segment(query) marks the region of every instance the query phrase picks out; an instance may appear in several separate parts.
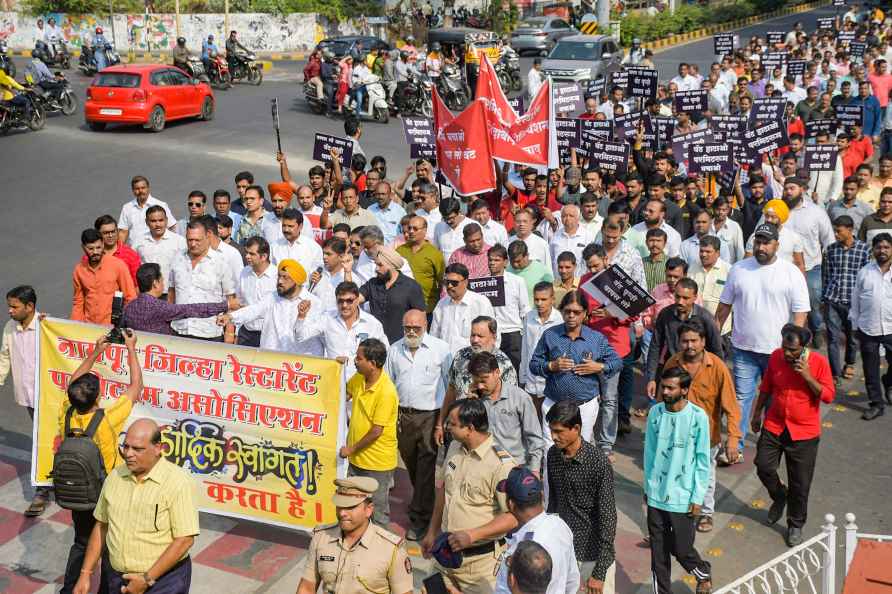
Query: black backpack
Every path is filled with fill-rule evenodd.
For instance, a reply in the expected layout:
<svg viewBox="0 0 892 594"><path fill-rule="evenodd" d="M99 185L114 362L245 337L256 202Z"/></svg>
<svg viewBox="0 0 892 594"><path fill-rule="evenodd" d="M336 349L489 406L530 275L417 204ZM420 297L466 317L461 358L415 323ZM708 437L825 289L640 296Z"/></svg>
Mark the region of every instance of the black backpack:
<svg viewBox="0 0 892 594"><path fill-rule="evenodd" d="M72 431L70 425L74 408L70 406L66 413L63 440L54 456L53 467L50 475L53 480L56 501L60 507L75 511L88 511L94 509L98 500L106 474L104 462L100 451L93 438L98 427L104 416L104 412L101 408L96 411L85 430L76 429Z"/></svg>

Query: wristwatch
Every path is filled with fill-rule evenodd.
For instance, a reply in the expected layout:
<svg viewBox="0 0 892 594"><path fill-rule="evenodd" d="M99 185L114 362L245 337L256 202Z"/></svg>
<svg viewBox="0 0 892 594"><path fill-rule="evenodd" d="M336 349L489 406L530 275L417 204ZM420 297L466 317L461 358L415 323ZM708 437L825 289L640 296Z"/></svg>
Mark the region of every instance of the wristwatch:
<svg viewBox="0 0 892 594"><path fill-rule="evenodd" d="M155 585L156 581L156 580L149 577L148 573L143 573L142 576L144 580L147 585L147 589L149 589Z"/></svg>

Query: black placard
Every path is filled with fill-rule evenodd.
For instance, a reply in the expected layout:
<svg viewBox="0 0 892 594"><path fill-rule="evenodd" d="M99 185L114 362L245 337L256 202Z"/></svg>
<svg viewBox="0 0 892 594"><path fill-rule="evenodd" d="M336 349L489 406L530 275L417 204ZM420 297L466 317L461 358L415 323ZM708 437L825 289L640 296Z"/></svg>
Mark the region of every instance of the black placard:
<svg viewBox="0 0 892 594"><path fill-rule="evenodd" d="M735 34L731 33L720 33L713 36L714 48L714 52L716 55L723 56L732 54L735 48Z"/></svg>
<svg viewBox="0 0 892 594"><path fill-rule="evenodd" d="M585 92L585 98L593 97L600 101L600 98L606 87L606 79L603 77L599 77L588 81Z"/></svg>
<svg viewBox="0 0 892 594"><path fill-rule="evenodd" d="M611 121L607 120L579 119L580 135L580 145L588 138L592 138L598 140L612 140L613 125Z"/></svg>
<svg viewBox="0 0 892 594"><path fill-rule="evenodd" d="M625 174L628 168L628 162L630 154L630 145L625 142L616 142L593 140L589 144L588 149L590 166L596 166L604 170L617 174Z"/></svg>
<svg viewBox="0 0 892 594"><path fill-rule="evenodd" d="M649 143L651 150L658 151L671 144L673 135L675 122L674 118L660 117L653 117L648 115L645 119L645 140Z"/></svg>
<svg viewBox="0 0 892 594"><path fill-rule="evenodd" d="M708 91L704 90L693 90L691 91L677 91L675 97L675 107L677 112L700 112L708 110Z"/></svg>
<svg viewBox="0 0 892 594"><path fill-rule="evenodd" d="M763 67L767 70L779 67L783 68L786 64L789 56L788 52L767 52L762 58L760 62Z"/></svg>
<svg viewBox="0 0 892 594"><path fill-rule="evenodd" d="M792 60L787 62L786 73L787 75L797 77L801 76L805 73L806 67L806 61L802 60Z"/></svg>
<svg viewBox="0 0 892 594"><path fill-rule="evenodd" d="M403 126L407 144L435 144L433 129L432 119L420 117L403 117Z"/></svg>
<svg viewBox="0 0 892 594"><path fill-rule="evenodd" d="M758 98L753 101L753 105L750 114L750 127L755 126L758 122L783 119L785 111L787 100L781 97L779 98L771 97L769 98Z"/></svg>
<svg viewBox="0 0 892 594"><path fill-rule="evenodd" d="M838 153L838 146L831 144L824 145L806 145L804 148L804 168L810 172L829 171L834 171L836 168Z"/></svg>
<svg viewBox="0 0 892 594"><path fill-rule="evenodd" d="M771 151L776 150L789 144L786 122L778 120L771 120L761 122L753 129L746 132L744 136L744 141L750 151L762 154Z"/></svg>
<svg viewBox="0 0 892 594"><path fill-rule="evenodd" d="M837 7L842 7L846 6L846 0L833 0L832 5L832 6Z"/></svg>
<svg viewBox="0 0 892 594"><path fill-rule="evenodd" d="M623 89L627 89L628 87L629 76L627 71L623 68L612 73L610 80L610 87L617 86Z"/></svg>
<svg viewBox="0 0 892 594"><path fill-rule="evenodd" d="M732 158L737 165L742 167L745 166L750 170L758 170L761 166L762 160L762 156L760 153L750 150L748 146L744 143L732 145Z"/></svg>
<svg viewBox="0 0 892 594"><path fill-rule="evenodd" d="M836 36L837 42L839 45L851 43L855 37L855 31L838 31Z"/></svg>
<svg viewBox="0 0 892 594"><path fill-rule="evenodd" d="M737 141L742 141L744 132L746 131L748 124L748 119L744 116L717 115L710 118L710 127L714 133L714 140L718 142Z"/></svg>
<svg viewBox="0 0 892 594"><path fill-rule="evenodd" d="M862 58L866 52L867 44L862 42L853 41L849 43L849 54L853 57Z"/></svg>
<svg viewBox="0 0 892 594"><path fill-rule="evenodd" d="M410 146L410 159L417 159L422 158L427 160L436 159L436 144L422 144L412 143Z"/></svg>
<svg viewBox="0 0 892 594"><path fill-rule="evenodd" d="M572 118L555 118L555 135L560 158L563 163L570 163L570 147L575 148L579 146L579 128L578 124L579 120Z"/></svg>
<svg viewBox="0 0 892 594"><path fill-rule="evenodd" d="M627 69L628 77L627 96L631 97L654 98L656 97L658 81L658 73L655 69L634 67Z"/></svg>
<svg viewBox="0 0 892 594"><path fill-rule="evenodd" d="M836 118L840 125L847 126L858 125L862 125L863 117L863 107L860 105L842 105L840 104L835 107Z"/></svg>
<svg viewBox="0 0 892 594"><path fill-rule="evenodd" d="M614 119L615 126L613 135L617 141L626 140L633 140L637 134L637 129L639 124L644 117L644 112L636 111L617 116Z"/></svg>
<svg viewBox="0 0 892 594"><path fill-rule="evenodd" d="M826 133L833 137L836 133L838 124L836 120L832 118L824 118L820 119L816 119L805 122L806 138L814 138L820 133Z"/></svg>
<svg viewBox="0 0 892 594"><path fill-rule="evenodd" d="M688 151L690 144L697 142L712 142L712 132L708 129L703 129L681 135L672 137L672 148L673 156L678 163L687 163Z"/></svg>
<svg viewBox="0 0 892 594"><path fill-rule="evenodd" d="M817 26L818 30L833 30L835 27L835 17L823 17L817 19Z"/></svg>
<svg viewBox="0 0 892 594"><path fill-rule="evenodd" d="M625 319L639 314L656 302L644 287L635 282L622 268L614 264L594 276L580 288L590 294L615 316L621 319Z"/></svg>
<svg viewBox="0 0 892 594"><path fill-rule="evenodd" d="M732 171L733 167L731 146L726 143L699 143L695 142L690 144L688 148L688 165L687 170L690 173L705 174L718 174Z"/></svg>
<svg viewBox="0 0 892 594"><path fill-rule="evenodd" d="M767 42L769 45L782 44L785 42L786 32L780 31L770 31L766 33Z"/></svg>
<svg viewBox="0 0 892 594"><path fill-rule="evenodd" d="M508 99L508 102L518 115L519 117L525 113L525 107L524 98L521 96L512 99Z"/></svg>
<svg viewBox="0 0 892 594"><path fill-rule="evenodd" d="M329 153L330 149L334 148L340 151L340 155L341 167L345 170L349 168L352 159L353 149L353 143L352 139L346 139L316 132L315 136L313 154L314 161L328 162L332 160Z"/></svg>
<svg viewBox="0 0 892 594"><path fill-rule="evenodd" d="M568 114L574 116L582 111L584 107L583 93L578 84L574 82L568 83L555 83L553 93L553 107L556 114Z"/></svg>
<svg viewBox="0 0 892 594"><path fill-rule="evenodd" d="M493 307L497 307L504 306L506 302L504 276L490 276L488 277L480 277L468 280L469 289L488 298Z"/></svg>

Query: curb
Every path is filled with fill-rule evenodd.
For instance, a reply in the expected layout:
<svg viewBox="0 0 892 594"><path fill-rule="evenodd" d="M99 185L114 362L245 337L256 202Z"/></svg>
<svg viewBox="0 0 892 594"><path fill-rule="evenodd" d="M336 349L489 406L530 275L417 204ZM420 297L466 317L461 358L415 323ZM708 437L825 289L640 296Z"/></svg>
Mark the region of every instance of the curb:
<svg viewBox="0 0 892 594"><path fill-rule="evenodd" d="M805 12L832 4L826 0L820 0L798 5L729 22L706 26L705 28L685 33L678 34L644 43L643 47L655 50L664 50L690 42L704 39L717 33L731 31L780 17Z"/></svg>
<svg viewBox="0 0 892 594"><path fill-rule="evenodd" d="M130 64L143 63L166 63L170 61L170 54L167 52L141 52L133 51L122 54L122 62ZM295 61L304 60L307 54L303 53L271 53L260 56L267 59L258 59L257 61L265 72L272 70L274 61ZM7 53L11 56L29 58L33 55L31 50L12 50ZM77 59L81 53L79 49L71 49L70 54L72 58Z"/></svg>

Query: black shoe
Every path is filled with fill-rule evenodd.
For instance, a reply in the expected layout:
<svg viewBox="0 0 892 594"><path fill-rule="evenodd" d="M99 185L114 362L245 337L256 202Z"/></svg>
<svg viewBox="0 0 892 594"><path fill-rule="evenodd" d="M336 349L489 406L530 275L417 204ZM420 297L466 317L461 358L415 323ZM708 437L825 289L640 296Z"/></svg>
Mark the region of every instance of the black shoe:
<svg viewBox="0 0 892 594"><path fill-rule="evenodd" d="M884 394L886 402L886 403L891 404L892 404L892 387L889 387L885 389L885 394Z"/></svg>
<svg viewBox="0 0 892 594"><path fill-rule="evenodd" d="M794 547L802 543L802 532L801 528L790 526L787 530L785 541L788 547Z"/></svg>
<svg viewBox="0 0 892 594"><path fill-rule="evenodd" d="M769 509L766 520L766 525L772 525L778 522L783 515L786 504L786 490L785 488L783 497L774 501Z"/></svg>
<svg viewBox="0 0 892 594"><path fill-rule="evenodd" d="M815 334L814 334L811 342L812 348L816 350L820 349L822 345L822 341L819 332L815 332Z"/></svg>
<svg viewBox="0 0 892 594"><path fill-rule="evenodd" d="M863 413L861 417L863 420L870 421L884 415L884 407L872 406L868 410Z"/></svg>
<svg viewBox="0 0 892 594"><path fill-rule="evenodd" d="M632 429L630 421L626 420L621 420L618 424L618 435L622 436L631 433Z"/></svg>

